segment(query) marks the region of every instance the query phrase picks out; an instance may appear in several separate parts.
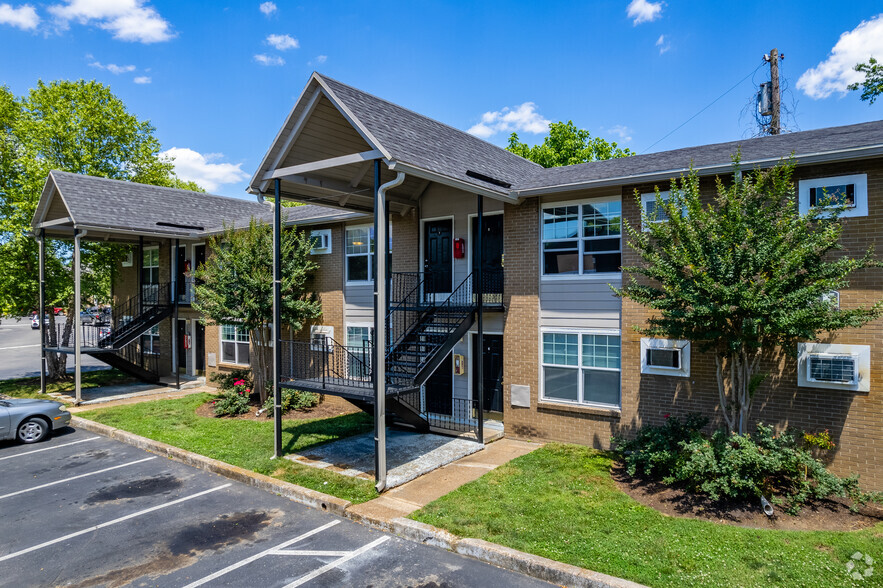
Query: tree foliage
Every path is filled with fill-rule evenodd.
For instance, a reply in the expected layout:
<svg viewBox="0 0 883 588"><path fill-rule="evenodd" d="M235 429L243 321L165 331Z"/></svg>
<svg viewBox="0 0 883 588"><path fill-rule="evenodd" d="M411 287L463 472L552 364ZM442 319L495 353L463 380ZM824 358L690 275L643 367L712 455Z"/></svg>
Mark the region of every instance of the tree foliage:
<svg viewBox="0 0 883 588"><path fill-rule="evenodd" d="M849 275L858 270L881 266L870 249L857 259L841 253L840 239L843 228L840 218L843 207L817 207L800 216L792 180L793 162L784 162L771 169L747 173L739 180L738 159L734 166L734 179L728 186L718 178L714 200L704 205L695 171L672 183L669 200L662 200L657 188L656 205L669 220L653 223L636 193L637 204L642 207L642 227L624 222L631 247L640 256L641 264L622 269L631 276L622 288L613 288L617 295L632 300L655 311L650 319L636 330L650 336L689 340L701 350L715 354L721 407L728 429L746 433L752 398L765 376L760 372L761 360L778 350L795 353L797 342L817 340L820 334L863 325L883 314L883 301L867 307L840 308L826 297L827 292L849 288Z"/></svg>
<svg viewBox="0 0 883 588"><path fill-rule="evenodd" d="M270 328L273 318L273 231L270 225L252 219L247 229L235 229L231 226L226 227L222 235L212 238L209 245L211 253L205 263L193 272L195 299L192 306L212 324L233 324L248 329L255 352L252 356L254 385L263 403L267 396L267 382L271 380L269 371L271 343ZM281 237L282 283L282 320L293 332L300 331L305 321L321 316L321 307L317 295L307 291L308 280L318 266L310 257L311 241L307 235L293 228L284 231Z"/></svg>
<svg viewBox="0 0 883 588"><path fill-rule="evenodd" d="M589 131L577 127L572 121L551 123L549 127L549 133L541 143L531 147L519 141L518 135L513 132L509 139L507 150L547 168L629 156L634 154L630 149L618 147L617 142L609 142L599 137L592 137Z"/></svg>
<svg viewBox="0 0 883 588"><path fill-rule="evenodd" d="M199 189L193 182L183 182L174 175L171 160L160 157L160 144L151 123L139 120L107 86L94 81L71 81L39 82L24 97L16 97L6 86L0 87L0 314L20 316L38 308L38 290L37 243L30 234L32 221L46 178L52 169L156 185ZM124 249L111 244L83 241L82 253L84 301L106 302L109 298L113 271ZM73 284L71 272L72 245L70 241L46 240L46 305L73 307ZM64 357L50 356L50 377L64 377Z"/></svg>
<svg viewBox="0 0 883 588"><path fill-rule="evenodd" d="M862 90L861 100L870 102L868 104L873 104L878 96L883 95L883 64L879 63L875 58L871 57L867 63L860 63L855 66L854 70L865 75L864 81L855 83L849 85L848 89L853 91Z"/></svg>

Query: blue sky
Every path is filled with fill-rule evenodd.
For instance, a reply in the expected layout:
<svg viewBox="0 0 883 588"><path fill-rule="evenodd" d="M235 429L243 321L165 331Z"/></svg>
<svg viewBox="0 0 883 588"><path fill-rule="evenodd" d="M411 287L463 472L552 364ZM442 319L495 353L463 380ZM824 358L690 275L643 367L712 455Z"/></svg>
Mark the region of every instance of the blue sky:
<svg viewBox="0 0 883 588"><path fill-rule="evenodd" d="M788 89L783 100L795 112L784 120L787 128L802 130L883 119L883 100L872 106L858 100L858 93L844 93L854 63L873 55L883 59L883 8L878 1L822 2L706 2L631 0L588 2L259 2L103 0L0 1L0 83L23 95L38 80L93 78L110 85L136 115L155 124L162 147L177 157L179 176L198 181L215 193L245 197L245 186L313 69L459 128L472 131L501 146L513 129L528 143L540 142L546 121L567 120L641 153L749 137L756 131L751 104L757 84L767 79L767 67L757 68L764 53L777 46L786 56L780 68ZM658 141L748 75L740 85L665 140Z"/></svg>

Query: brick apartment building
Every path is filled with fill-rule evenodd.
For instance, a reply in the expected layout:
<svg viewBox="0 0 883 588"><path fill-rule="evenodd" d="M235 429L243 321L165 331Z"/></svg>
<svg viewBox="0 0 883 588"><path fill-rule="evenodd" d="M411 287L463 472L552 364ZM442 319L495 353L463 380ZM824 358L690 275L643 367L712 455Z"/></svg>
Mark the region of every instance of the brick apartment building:
<svg viewBox="0 0 883 588"><path fill-rule="evenodd" d="M475 431L478 424L504 429L507 436L609 447L611 435L628 435L642 425L662 422L665 414L705 413L720 425L713 358L691 349L689 341L649 340L633 331L647 319L646 309L614 297L609 286L623 283L620 268L638 261L622 237L621 220L640 226L639 200L652 207L656 185L662 190L693 165L705 194L713 195L715 176L727 180L732 174L731 157L740 150L744 170L767 167L792 154L797 164L795 182L802 211L809 208L815 188L842 192L850 207L845 214L844 253L857 256L876 243L883 226L883 121L545 169L467 134L315 73L286 119L249 185L253 195L274 195L309 205L288 210L286 222L312 234L319 269L311 285L322 301L323 317L281 344L283 385L341 395L367 410L373 404L372 391L376 257L387 245L374 239L374 199L381 184L396 184L388 190L390 264L385 363L388 409L402 421L423 430ZM155 372L166 379L179 369L190 375L248 365L249 338L234 325L203 328L188 304L187 272L205 256L204 243L226 222L242 226L253 215L269 222L273 210L264 204L52 172L33 223L36 233L69 238L75 228L94 238L110 238L135 244L137 253L113 285L117 303L145 293L145 284L172 284L171 306L145 331L119 338L117 345L157 350ZM831 465L838 474L859 473L865 489L883 490L883 320L781 353L755 398L752 420L815 431L829 429L837 443ZM849 289L833 294L843 308L872 303L883 296L883 269L854 275Z"/></svg>

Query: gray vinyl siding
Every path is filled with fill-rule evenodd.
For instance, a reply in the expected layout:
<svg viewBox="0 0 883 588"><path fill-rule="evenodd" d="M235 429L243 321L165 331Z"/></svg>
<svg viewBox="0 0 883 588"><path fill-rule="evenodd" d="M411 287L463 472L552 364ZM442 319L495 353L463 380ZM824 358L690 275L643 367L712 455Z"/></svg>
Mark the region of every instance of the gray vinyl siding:
<svg viewBox="0 0 883 588"><path fill-rule="evenodd" d="M614 296L608 284L621 286L621 277L617 276L608 280L587 280L583 279L565 280L560 279L540 281L540 327L546 327L602 329L620 329L621 301Z"/></svg>
<svg viewBox="0 0 883 588"><path fill-rule="evenodd" d="M345 284L344 290L345 302L345 320L347 324L359 322L373 322L373 284Z"/></svg>

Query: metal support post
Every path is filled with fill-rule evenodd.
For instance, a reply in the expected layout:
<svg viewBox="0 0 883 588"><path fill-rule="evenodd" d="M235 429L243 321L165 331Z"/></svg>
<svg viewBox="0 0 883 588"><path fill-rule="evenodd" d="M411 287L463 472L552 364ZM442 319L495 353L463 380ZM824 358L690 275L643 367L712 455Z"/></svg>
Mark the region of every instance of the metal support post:
<svg viewBox="0 0 883 588"><path fill-rule="evenodd" d="M40 377L41 393L46 395L47 354L46 356L46 326L44 323L44 317L46 312L45 293L45 229L41 229L39 235L38 241L39 289L38 317L40 327L41 355L41 368Z"/></svg>
<svg viewBox="0 0 883 588"><path fill-rule="evenodd" d="M273 341L273 383L274 405L274 455L277 459L283 456L282 442L282 399L280 386L282 365L281 334L281 281L282 277L281 260L282 203L281 196L281 180L276 178L274 184L273 278L273 323L272 327Z"/></svg>
<svg viewBox="0 0 883 588"><path fill-rule="evenodd" d="M174 314L172 334L171 338L172 342L173 365L175 377L176 388L180 390L180 372L178 342L177 337L179 322L178 276L179 270L178 264L180 247L179 239L175 239L174 245L172 274L171 287L171 293L174 303Z"/></svg>
<svg viewBox="0 0 883 588"><path fill-rule="evenodd" d="M75 330L75 396L76 404L79 405L82 401L81 376L81 356L82 338L81 315L81 252L80 239L85 233L77 229L74 229L74 313L74 320L73 327Z"/></svg>
<svg viewBox="0 0 883 588"><path fill-rule="evenodd" d="M475 353L476 365L476 378L478 382L478 424L477 435L479 443L483 443L484 404L485 388L483 364L483 297L484 293L483 274L484 257L483 246L483 195L477 195L477 237L474 245L475 251L473 259L477 259L473 273L476 286L474 290L477 296L477 341Z"/></svg>
<svg viewBox="0 0 883 588"><path fill-rule="evenodd" d="M380 160L374 160L374 192L375 262L376 270L374 282L374 337L373 380L375 407L375 477L377 491L385 490L387 473L386 452L386 368L385 364L387 315L385 311L387 307L387 290L386 269L388 258L388 241L386 219L387 218L385 196L381 190L380 174L381 170Z"/></svg>

